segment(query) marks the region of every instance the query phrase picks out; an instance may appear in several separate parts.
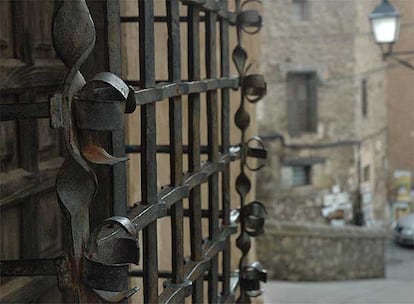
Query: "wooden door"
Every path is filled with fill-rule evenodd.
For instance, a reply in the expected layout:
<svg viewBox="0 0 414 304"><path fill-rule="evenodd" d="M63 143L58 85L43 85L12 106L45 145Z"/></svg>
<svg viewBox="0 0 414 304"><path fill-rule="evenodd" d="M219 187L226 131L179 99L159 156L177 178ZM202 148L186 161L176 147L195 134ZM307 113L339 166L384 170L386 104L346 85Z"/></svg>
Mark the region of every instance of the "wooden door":
<svg viewBox="0 0 414 304"><path fill-rule="evenodd" d="M58 254L61 250L61 214L58 206L54 189L56 174L63 160L59 132L50 128L48 118L38 119L15 119L3 110L0 128L0 159L1 175L0 184L1 226L0 260L48 257ZM48 97L62 85L66 69L57 57L53 47L51 33L51 23L54 6L54 0L36 1L0 1L1 25L0 50L1 54L0 71L1 104L39 103L37 107L33 107L32 112L42 111L47 114L48 104ZM53 277L19 277L11 279L3 279L0 292L1 302L59 301L58 292L53 290L57 279Z"/></svg>

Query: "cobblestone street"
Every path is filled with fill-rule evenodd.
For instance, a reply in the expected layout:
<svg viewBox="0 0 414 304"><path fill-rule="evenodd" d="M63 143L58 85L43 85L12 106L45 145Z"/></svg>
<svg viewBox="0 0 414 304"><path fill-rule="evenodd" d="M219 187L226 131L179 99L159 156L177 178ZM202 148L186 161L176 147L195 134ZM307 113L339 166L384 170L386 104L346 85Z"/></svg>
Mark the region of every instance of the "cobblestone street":
<svg viewBox="0 0 414 304"><path fill-rule="evenodd" d="M332 282L290 282L274 281L268 282L265 286L265 294L264 299L265 303L280 304L369 304L410 304L414 303L414 249L400 247L391 242L387 245L386 268L386 279L380 279Z"/></svg>

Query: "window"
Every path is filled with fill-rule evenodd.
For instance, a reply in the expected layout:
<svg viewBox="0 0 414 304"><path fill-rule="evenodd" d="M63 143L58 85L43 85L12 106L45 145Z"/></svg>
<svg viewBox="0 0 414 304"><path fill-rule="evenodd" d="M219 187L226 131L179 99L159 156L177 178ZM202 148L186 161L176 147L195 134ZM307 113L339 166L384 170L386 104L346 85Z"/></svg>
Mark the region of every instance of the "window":
<svg viewBox="0 0 414 304"><path fill-rule="evenodd" d="M363 181L366 182L370 180L370 166L368 165L364 167L363 170Z"/></svg>
<svg viewBox="0 0 414 304"><path fill-rule="evenodd" d="M311 183L311 166L293 166L292 169L293 183L292 183L294 187L297 186L310 185Z"/></svg>
<svg viewBox="0 0 414 304"><path fill-rule="evenodd" d="M297 136L303 133L315 133L317 130L317 80L316 73L310 72L312 73L288 73L287 84L287 90L288 104L287 108L288 114L288 128L290 136Z"/></svg>
<svg viewBox="0 0 414 304"><path fill-rule="evenodd" d="M361 83L361 95L362 113L363 117L367 117L368 113L368 104L367 87L367 79L363 79Z"/></svg>
<svg viewBox="0 0 414 304"><path fill-rule="evenodd" d="M310 19L310 4L308 0L292 0L292 17L294 21L305 21Z"/></svg>

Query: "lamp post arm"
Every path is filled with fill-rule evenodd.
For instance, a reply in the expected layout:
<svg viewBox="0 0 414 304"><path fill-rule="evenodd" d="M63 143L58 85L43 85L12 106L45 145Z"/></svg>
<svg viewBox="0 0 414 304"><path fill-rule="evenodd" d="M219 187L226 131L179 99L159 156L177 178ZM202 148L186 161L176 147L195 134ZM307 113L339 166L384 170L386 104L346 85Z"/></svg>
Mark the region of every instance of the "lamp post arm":
<svg viewBox="0 0 414 304"><path fill-rule="evenodd" d="M392 51L386 54L387 56L394 55L412 55L414 54L414 50L410 51L412 50L408 51Z"/></svg>
<svg viewBox="0 0 414 304"><path fill-rule="evenodd" d="M389 57L393 59L399 63L409 68L414 70L414 65L409 62L406 60L401 59L395 56L396 53L390 53L392 54L387 54L387 57Z"/></svg>

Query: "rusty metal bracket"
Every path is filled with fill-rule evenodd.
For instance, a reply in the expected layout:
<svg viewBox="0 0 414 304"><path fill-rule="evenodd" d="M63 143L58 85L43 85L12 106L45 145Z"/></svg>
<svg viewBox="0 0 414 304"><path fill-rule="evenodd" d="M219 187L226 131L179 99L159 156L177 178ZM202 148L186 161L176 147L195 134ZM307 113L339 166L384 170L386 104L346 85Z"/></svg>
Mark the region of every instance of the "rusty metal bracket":
<svg viewBox="0 0 414 304"><path fill-rule="evenodd" d="M259 262L255 262L250 265L244 267L240 272L240 286L245 290L246 294L250 297L256 297L260 296L263 292L260 285L260 282L267 282L267 272Z"/></svg>
<svg viewBox="0 0 414 304"><path fill-rule="evenodd" d="M111 131L124 129L124 114L126 110L131 111L135 105L135 101L133 97L133 92L126 83L113 73L103 72L96 75L84 85L75 98L76 119L77 127L84 130L103 131Z"/></svg>
<svg viewBox="0 0 414 304"><path fill-rule="evenodd" d="M267 85L263 75L259 74L254 74L246 76L245 76L242 81L242 90L243 90L247 100L252 103L255 103L259 101L266 95L267 91Z"/></svg>
<svg viewBox="0 0 414 304"><path fill-rule="evenodd" d="M116 264L133 263L138 265L139 261L139 253L138 234L135 226L128 217L115 216L105 220L91 233L86 250L86 255L95 261L107 264ZM114 230L114 226L115 226L121 229L123 233L118 233L118 230ZM107 228L107 234L105 234L105 228ZM111 236L116 235L116 238Z"/></svg>
<svg viewBox="0 0 414 304"><path fill-rule="evenodd" d="M255 136L251 138L246 142L246 162L245 164L247 168L251 171L258 171L264 167L265 165L265 161L267 158L267 152L265 148L264 144L260 137ZM260 159L263 161L256 167L252 167L247 161L247 157L251 157L253 158ZM256 148L251 147L252 143L256 143L260 147Z"/></svg>
<svg viewBox="0 0 414 304"><path fill-rule="evenodd" d="M138 286L131 289L125 290L125 286L128 286L128 278L125 274L128 270L130 263L139 264L139 248L137 231L135 226L127 217L115 216L105 220L91 233L85 255L83 257L82 282L88 286L101 298L109 302L119 302L133 295L138 290ZM114 225L120 228L122 231L112 229ZM105 235L105 228L109 228L107 232Z"/></svg>
<svg viewBox="0 0 414 304"><path fill-rule="evenodd" d="M248 235L254 237L259 236L257 235L263 234L264 230L263 229L267 212L265 206L261 202L255 201L246 205L240 210L241 216L245 222L245 229Z"/></svg>
<svg viewBox="0 0 414 304"><path fill-rule="evenodd" d="M261 29L263 25L262 18L257 10L244 9L248 4L252 3L256 3L260 4L263 3L259 0L245 0L240 7L239 12L236 18L236 24L239 29L248 34L252 35L258 33Z"/></svg>

